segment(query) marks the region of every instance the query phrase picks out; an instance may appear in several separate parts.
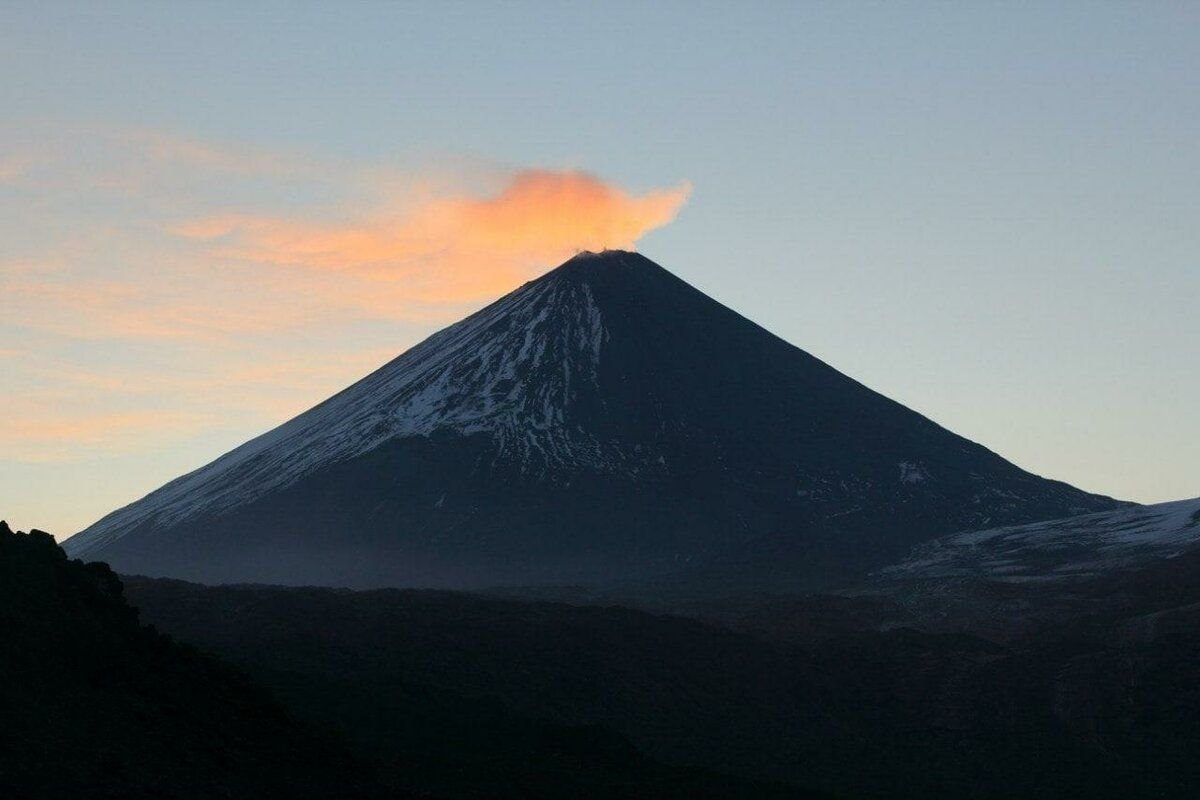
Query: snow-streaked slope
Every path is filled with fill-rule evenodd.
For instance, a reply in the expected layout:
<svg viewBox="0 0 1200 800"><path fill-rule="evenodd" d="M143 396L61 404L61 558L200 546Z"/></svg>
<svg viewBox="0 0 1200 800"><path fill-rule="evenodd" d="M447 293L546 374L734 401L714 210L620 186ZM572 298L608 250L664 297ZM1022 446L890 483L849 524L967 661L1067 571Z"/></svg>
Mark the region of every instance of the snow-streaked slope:
<svg viewBox="0 0 1200 800"><path fill-rule="evenodd" d="M528 464L577 464L599 469L617 468L622 458L579 429L564 424L564 416L581 384L593 384L606 335L601 313L586 282L552 279L529 283L473 315L429 337L372 374L305 413L108 516L63 544L73 556L85 556L150 518L158 525L170 525L198 515L218 513L292 484L319 467L358 456L396 438L429 435L441 429L464 435L486 432L495 437L500 452ZM571 320L559 319L564 312L575 316Z"/></svg>
<svg viewBox="0 0 1200 800"><path fill-rule="evenodd" d="M325 403L96 523L64 545L72 555L108 561L118 570L215 582L265 581L367 586L450 586L619 581L698 569L701 582L761 586L764 573L790 589L798 578L816 586L894 562L916 543L958 531L1110 509L1120 504L1032 474L851 379L764 329L637 253L608 251L579 256L417 346Z"/></svg>
<svg viewBox="0 0 1200 800"><path fill-rule="evenodd" d="M1025 525L959 533L918 546L906 560L879 572L879 577L886 580L971 577L1008 582L1044 581L1091 576L1140 565L1150 560L1170 558L1200 545L1200 498L1145 506L1139 506Z"/></svg>

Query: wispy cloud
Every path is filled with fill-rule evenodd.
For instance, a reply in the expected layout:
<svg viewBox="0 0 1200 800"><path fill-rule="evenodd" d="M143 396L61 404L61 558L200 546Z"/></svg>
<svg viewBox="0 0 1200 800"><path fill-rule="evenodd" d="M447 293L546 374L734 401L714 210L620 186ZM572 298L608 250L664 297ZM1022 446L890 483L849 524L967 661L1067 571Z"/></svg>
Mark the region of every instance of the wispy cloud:
<svg viewBox="0 0 1200 800"><path fill-rule="evenodd" d="M15 182L31 169L35 165L36 161L32 155L26 154L9 154L0 156L0 185Z"/></svg>
<svg viewBox="0 0 1200 800"><path fill-rule="evenodd" d="M166 167L185 166L212 174L230 174L271 176L288 178L305 177L328 178L332 176L333 165L291 154L234 144L218 144L150 128L106 128L102 134L110 144L126 151L151 170Z"/></svg>
<svg viewBox="0 0 1200 800"><path fill-rule="evenodd" d="M427 332L584 249L634 246L643 235L672 221L689 198L687 183L637 193L579 170L480 168L412 174L385 163L356 163L208 142L148 129L52 128L1 142L0 183L18 190L0 197L0 325L7 339L1 351L0 393L11 399L0 427L0 459L51 460L162 445L231 420L267 425L299 411L385 360Z"/></svg>
<svg viewBox="0 0 1200 800"><path fill-rule="evenodd" d="M123 454L185 437L217 422L209 413L179 410L101 411L77 409L67 413L53 407L28 408L22 413L0 418L0 458L31 463L48 463L76 460L93 456Z"/></svg>

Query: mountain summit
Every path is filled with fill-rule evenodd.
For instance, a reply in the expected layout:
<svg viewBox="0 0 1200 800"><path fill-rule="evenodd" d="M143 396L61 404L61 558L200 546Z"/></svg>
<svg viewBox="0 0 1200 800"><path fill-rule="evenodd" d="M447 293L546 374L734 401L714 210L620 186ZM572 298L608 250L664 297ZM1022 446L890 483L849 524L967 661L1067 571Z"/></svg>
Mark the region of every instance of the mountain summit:
<svg viewBox="0 0 1200 800"><path fill-rule="evenodd" d="M1024 472L993 453L866 388L708 297L640 254L584 253L429 338L324 403L102 519L64 544L73 556L109 561L117 570L217 582L248 581L364 586L399 585L472 587L501 584L597 584L679 577L723 586L813 588L898 559L913 544L959 530L1032 521L1114 508L1117 502Z"/></svg>

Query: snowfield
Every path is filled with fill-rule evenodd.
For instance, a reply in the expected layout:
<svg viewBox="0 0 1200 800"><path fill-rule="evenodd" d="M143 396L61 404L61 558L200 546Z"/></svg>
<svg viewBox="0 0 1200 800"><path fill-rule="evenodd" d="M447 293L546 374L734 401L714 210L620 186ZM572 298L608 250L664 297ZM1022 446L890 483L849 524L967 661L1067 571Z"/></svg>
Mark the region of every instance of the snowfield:
<svg viewBox="0 0 1200 800"><path fill-rule="evenodd" d="M982 577L1004 582L1045 581L1089 576L1135 566L1151 560L1171 558L1200 545L1200 498L1127 508L1038 523L955 534L917 547L903 562L878 572L878 578L900 580L959 577Z"/></svg>

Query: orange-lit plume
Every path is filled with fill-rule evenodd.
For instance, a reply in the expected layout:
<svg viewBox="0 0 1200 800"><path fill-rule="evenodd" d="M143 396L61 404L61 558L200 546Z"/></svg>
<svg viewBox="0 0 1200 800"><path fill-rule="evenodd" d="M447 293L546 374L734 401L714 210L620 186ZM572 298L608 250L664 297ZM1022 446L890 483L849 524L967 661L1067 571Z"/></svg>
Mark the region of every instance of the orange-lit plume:
<svg viewBox="0 0 1200 800"><path fill-rule="evenodd" d="M0 460L67 461L177 442L236 418L243 425L280 421L374 368L434 327L447 323L583 249L630 248L646 233L671 222L689 197L688 184L634 194L582 172L531 170L506 175L492 193L434 192L435 179L399 176L378 165L360 168L231 150L147 132L100 138L137 147L116 147L112 172L72 171L72 161L56 151L16 159L0 155L0 182L16 181L51 207L85 190L92 206L142 209L137 225L63 217L60 232L31 257L0 259L0 291L7 323L22 335L0 343L0 359L16 387L0 421ZM338 217L214 206L202 190L212 176L261 182L275 197L304 180L331 193L338 208L357 208L369 197L368 212ZM357 343L346 333L364 321L385 320L394 337L386 345ZM151 367L135 368L123 358L80 359L74 352L151 353ZM59 358L29 357L30 342L69 341ZM326 361L313 352L314 342L327 342ZM168 227L175 237L146 236Z"/></svg>
<svg viewBox="0 0 1200 800"><path fill-rule="evenodd" d="M403 214L340 225L307 223L273 217L227 216L195 220L175 228L177 235L210 241L217 256L261 263L350 273L373 282L391 283L406 300L429 303L468 302L497 294L530 277L533 270L551 266L582 249L631 248L642 235L672 221L690 194L689 184L633 196L586 173L531 170L516 173L500 193L490 198L451 197L431 200Z"/></svg>

